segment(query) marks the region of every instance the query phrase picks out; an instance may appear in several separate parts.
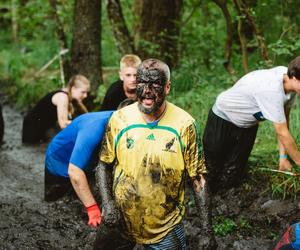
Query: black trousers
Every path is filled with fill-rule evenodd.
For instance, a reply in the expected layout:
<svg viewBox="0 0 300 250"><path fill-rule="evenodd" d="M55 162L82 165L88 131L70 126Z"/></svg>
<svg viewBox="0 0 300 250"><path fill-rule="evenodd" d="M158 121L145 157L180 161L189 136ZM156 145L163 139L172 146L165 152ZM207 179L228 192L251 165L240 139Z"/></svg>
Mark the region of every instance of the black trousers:
<svg viewBox="0 0 300 250"><path fill-rule="evenodd" d="M66 193L73 192L73 189L70 181L69 178L66 178L54 175L49 172L45 166L45 172L44 181L45 179L44 186L44 200L47 201L55 201L64 196Z"/></svg>
<svg viewBox="0 0 300 250"><path fill-rule="evenodd" d="M239 185L247 172L247 164L257 133L258 125L248 128L240 128L214 114L212 110L210 110L204 132L203 137L203 146L206 165L209 172L207 176L208 183L211 190L213 192Z"/></svg>

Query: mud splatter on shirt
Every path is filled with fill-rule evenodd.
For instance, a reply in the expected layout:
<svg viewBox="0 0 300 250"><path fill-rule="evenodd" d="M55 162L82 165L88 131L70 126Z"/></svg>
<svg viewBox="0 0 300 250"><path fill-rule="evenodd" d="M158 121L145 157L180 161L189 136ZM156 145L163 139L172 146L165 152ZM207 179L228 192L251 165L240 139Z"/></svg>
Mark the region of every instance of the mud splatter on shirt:
<svg viewBox="0 0 300 250"><path fill-rule="evenodd" d="M114 193L117 204L124 216L128 237L141 244L148 244L158 242L181 221L184 213L184 180L187 174L192 177L206 172L201 150L200 137L193 118L186 112L171 103L167 103L167 109L165 114L156 126L150 126L143 120L136 103L114 113L109 122L100 157L101 161L111 164L115 162Z"/></svg>

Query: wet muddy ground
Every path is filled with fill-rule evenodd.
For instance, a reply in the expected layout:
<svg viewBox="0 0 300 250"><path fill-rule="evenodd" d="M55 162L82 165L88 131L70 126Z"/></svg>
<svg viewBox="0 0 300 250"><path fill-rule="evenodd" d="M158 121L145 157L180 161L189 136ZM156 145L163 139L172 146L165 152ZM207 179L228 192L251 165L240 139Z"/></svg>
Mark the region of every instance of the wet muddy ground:
<svg viewBox="0 0 300 250"><path fill-rule="evenodd" d="M0 148L0 249L92 249L93 242L96 236L96 229L87 226L87 216L79 200L74 195L68 195L55 202L49 203L43 202L44 180L44 153L47 145L32 146L22 145L21 140L21 133L22 115L10 106L4 104L3 111L5 123L5 130L4 141ZM219 249L271 249L275 239L289 223L297 221L300 216L300 201L296 199L283 201L272 199L267 188L267 180L264 175L250 175L249 179L238 189L232 189L225 193L214 196L214 207L213 212L214 220L219 227L220 235L231 227L234 228L224 236L217 236ZM188 242L188 249L199 249L196 245L201 236L200 223L193 205L192 197L188 194L187 199L188 208L185 223ZM232 226L226 219L235 222Z"/></svg>

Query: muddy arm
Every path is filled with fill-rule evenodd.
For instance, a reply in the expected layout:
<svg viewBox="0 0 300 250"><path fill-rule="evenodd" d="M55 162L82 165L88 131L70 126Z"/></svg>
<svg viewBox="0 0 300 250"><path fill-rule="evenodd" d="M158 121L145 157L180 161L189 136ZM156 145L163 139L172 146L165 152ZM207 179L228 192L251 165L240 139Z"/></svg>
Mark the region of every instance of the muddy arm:
<svg viewBox="0 0 300 250"><path fill-rule="evenodd" d="M98 187L100 191L101 200L102 206L102 220L104 224L110 225L114 225L119 222L120 215L118 209L117 209L114 201L113 192L112 185L113 187L113 167L101 161L100 161L96 169L96 184Z"/></svg>
<svg viewBox="0 0 300 250"><path fill-rule="evenodd" d="M217 244L215 239L213 230L212 226L211 209L211 202L208 188L207 184L203 175L200 175L193 178L192 179L192 183L194 194L195 203L198 211L198 215L200 218L202 229L202 233L205 237L200 242L201 246L202 247L198 249L206 249L213 250L217 248Z"/></svg>

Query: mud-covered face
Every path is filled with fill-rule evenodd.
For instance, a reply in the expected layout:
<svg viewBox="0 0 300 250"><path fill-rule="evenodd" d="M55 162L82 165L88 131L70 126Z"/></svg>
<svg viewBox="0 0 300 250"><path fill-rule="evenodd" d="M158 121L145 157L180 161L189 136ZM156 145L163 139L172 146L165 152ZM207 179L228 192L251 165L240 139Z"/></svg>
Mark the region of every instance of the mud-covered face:
<svg viewBox="0 0 300 250"><path fill-rule="evenodd" d="M137 87L136 91L138 102L138 106L141 112L148 114L153 114L158 111L164 102L166 95L165 88L167 80L165 76L164 72L157 69L151 69L139 68L137 75Z"/></svg>

